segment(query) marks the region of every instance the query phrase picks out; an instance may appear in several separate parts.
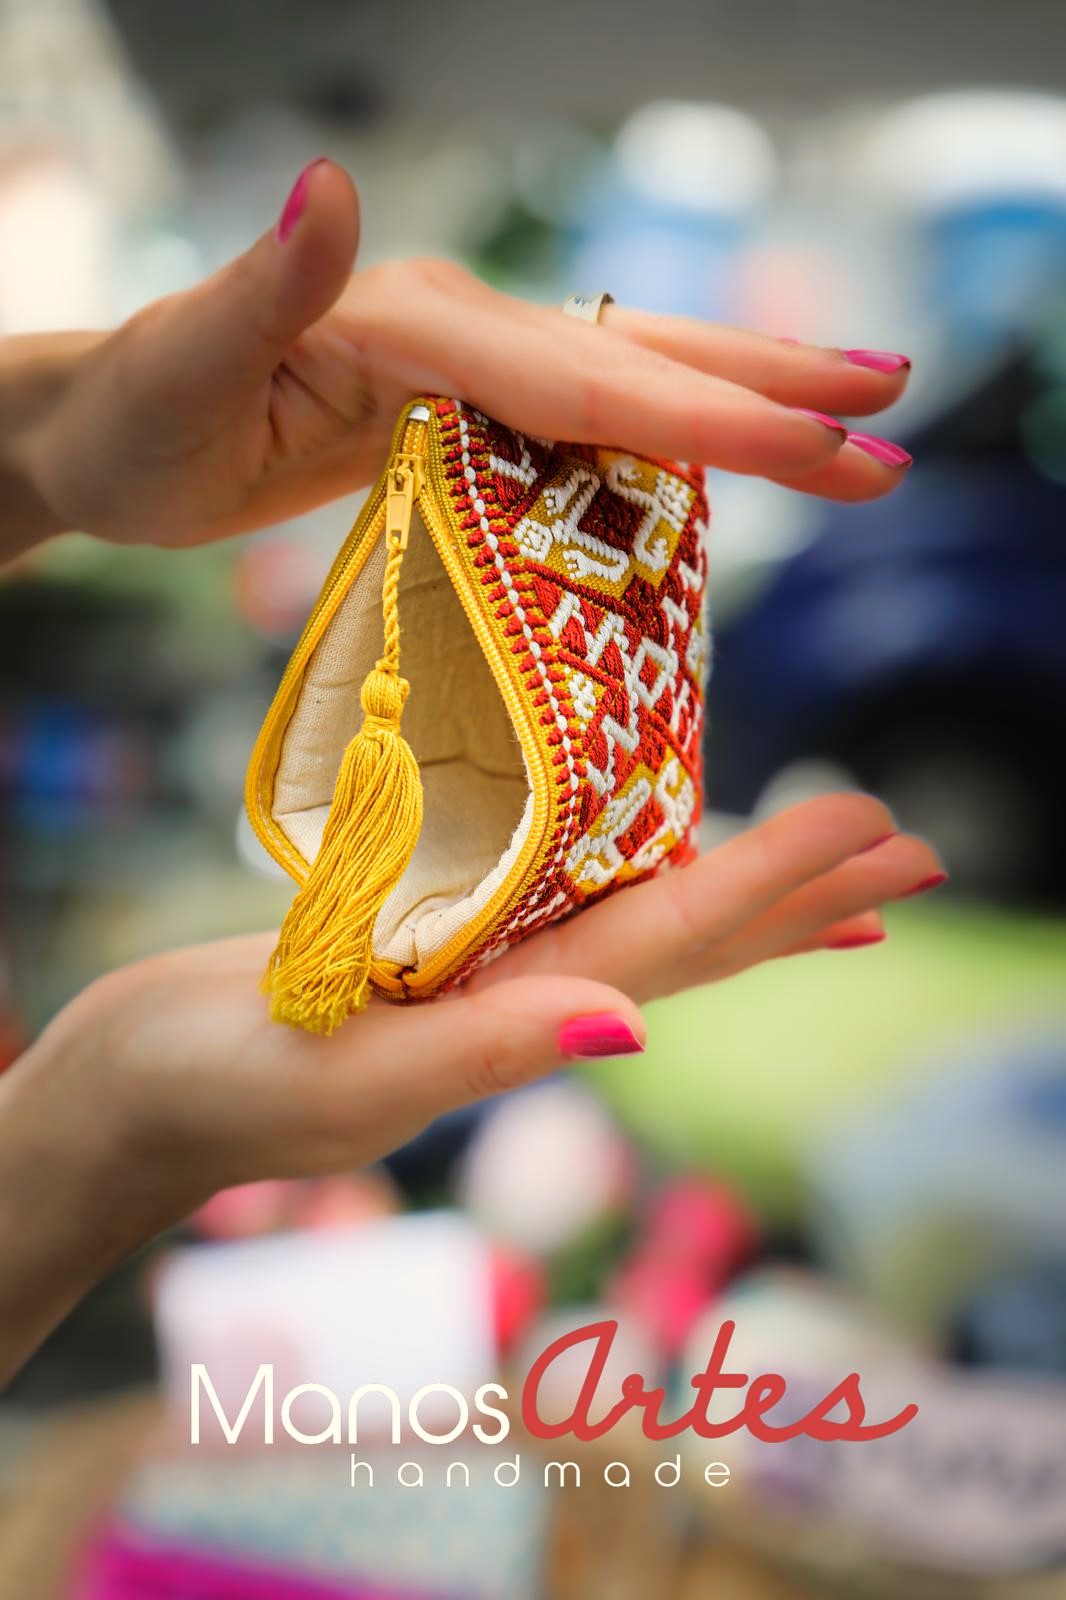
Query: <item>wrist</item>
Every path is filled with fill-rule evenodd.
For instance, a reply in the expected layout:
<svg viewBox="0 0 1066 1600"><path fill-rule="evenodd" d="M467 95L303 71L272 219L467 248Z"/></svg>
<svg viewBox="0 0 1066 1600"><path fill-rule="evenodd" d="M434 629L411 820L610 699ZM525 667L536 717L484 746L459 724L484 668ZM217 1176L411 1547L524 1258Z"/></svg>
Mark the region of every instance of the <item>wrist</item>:
<svg viewBox="0 0 1066 1600"><path fill-rule="evenodd" d="M54 335L29 335L0 341L0 505L4 506L0 532L0 561L8 559L45 540L73 527L56 503L51 487L55 479L56 420L84 359L106 336L100 333L67 333Z"/></svg>
<svg viewBox="0 0 1066 1600"><path fill-rule="evenodd" d="M0 1260L0 1386L8 1379L36 1346L99 1279L159 1232L179 1221L189 1208L165 1173L155 1172L138 1146L138 1130L129 1114L110 1102L99 1075L60 1029L58 1038L49 1029L0 1079Z"/></svg>

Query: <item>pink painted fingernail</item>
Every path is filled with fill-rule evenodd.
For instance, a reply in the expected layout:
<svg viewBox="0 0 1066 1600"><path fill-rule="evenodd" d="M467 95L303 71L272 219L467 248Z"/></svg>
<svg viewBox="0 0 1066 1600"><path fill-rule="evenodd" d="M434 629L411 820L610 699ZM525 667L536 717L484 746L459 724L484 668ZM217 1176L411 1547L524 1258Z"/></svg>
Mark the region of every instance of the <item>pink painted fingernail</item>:
<svg viewBox="0 0 1066 1600"><path fill-rule="evenodd" d="M839 434L842 439L848 439L848 430L838 419L820 412L803 408L796 408L798 414L809 418Z"/></svg>
<svg viewBox="0 0 1066 1600"><path fill-rule="evenodd" d="M644 1046L624 1019L611 1012L574 1018L564 1024L558 1032L558 1045L561 1053L569 1058L582 1059L617 1056L643 1052Z"/></svg>
<svg viewBox="0 0 1066 1600"><path fill-rule="evenodd" d="M287 240L303 213L306 204L310 174L316 167L324 162L326 158L320 157L308 164L301 172L297 178L283 208L275 229L275 238L282 244Z"/></svg>
<svg viewBox="0 0 1066 1600"><path fill-rule="evenodd" d="M898 836L898 832L894 830L879 837L863 848L855 853L860 854L868 853L879 848L890 840Z"/></svg>
<svg viewBox="0 0 1066 1600"><path fill-rule="evenodd" d="M883 465L893 468L902 469L908 468L912 463L913 458L907 451L893 442L863 433L850 432L847 441L862 450Z"/></svg>
<svg viewBox="0 0 1066 1600"><path fill-rule="evenodd" d="M851 364L867 368L883 374L892 374L904 369L909 369L911 365L910 359L901 354L865 349L846 349L841 352L844 359Z"/></svg>
<svg viewBox="0 0 1066 1600"><path fill-rule="evenodd" d="M919 895L932 890L944 884L948 879L948 872L940 871L922 880L902 893L898 898L906 898Z"/></svg>
<svg viewBox="0 0 1066 1600"><path fill-rule="evenodd" d="M829 942L827 948L837 950L848 950L877 944L884 941L886 937L885 931L875 933L859 934L848 936Z"/></svg>

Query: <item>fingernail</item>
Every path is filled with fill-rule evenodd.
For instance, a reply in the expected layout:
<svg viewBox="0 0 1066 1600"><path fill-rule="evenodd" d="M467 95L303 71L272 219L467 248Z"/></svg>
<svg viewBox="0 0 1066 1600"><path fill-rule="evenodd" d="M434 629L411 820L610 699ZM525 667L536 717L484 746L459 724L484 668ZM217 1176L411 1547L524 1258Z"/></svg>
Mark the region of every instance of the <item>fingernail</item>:
<svg viewBox="0 0 1066 1600"><path fill-rule="evenodd" d="M879 837L863 848L855 853L860 854L868 853L878 848L892 839L898 836L898 832L894 830Z"/></svg>
<svg viewBox="0 0 1066 1600"><path fill-rule="evenodd" d="M934 889L946 882L949 876L947 872L940 871L929 876L903 892L898 898L906 898L919 895Z"/></svg>
<svg viewBox="0 0 1066 1600"><path fill-rule="evenodd" d="M848 441L862 450L883 465L899 469L908 468L912 463L913 458L906 450L894 443L868 434L852 432L848 434Z"/></svg>
<svg viewBox="0 0 1066 1600"><path fill-rule="evenodd" d="M624 1019L612 1013L604 1013L575 1018L562 1025L558 1035L558 1043L561 1054L574 1059L586 1059L626 1055L643 1052L644 1046Z"/></svg>
<svg viewBox="0 0 1066 1600"><path fill-rule="evenodd" d="M279 243L284 243L292 232L305 208L309 184L309 177L314 168L323 163L327 158L320 157L310 163L301 171L290 192L283 208L275 229L275 236Z"/></svg>
<svg viewBox="0 0 1066 1600"><path fill-rule="evenodd" d="M901 354L865 349L846 349L841 352L846 362L885 374L891 374L903 369L909 369L911 365L910 359Z"/></svg>
<svg viewBox="0 0 1066 1600"><path fill-rule="evenodd" d="M827 948L837 950L853 949L877 944L885 940L886 936L885 931L848 936L829 942Z"/></svg>
<svg viewBox="0 0 1066 1600"><path fill-rule="evenodd" d="M842 439L848 439L848 430L839 420L821 412L800 408L795 408L799 414L817 422L829 429L839 434Z"/></svg>

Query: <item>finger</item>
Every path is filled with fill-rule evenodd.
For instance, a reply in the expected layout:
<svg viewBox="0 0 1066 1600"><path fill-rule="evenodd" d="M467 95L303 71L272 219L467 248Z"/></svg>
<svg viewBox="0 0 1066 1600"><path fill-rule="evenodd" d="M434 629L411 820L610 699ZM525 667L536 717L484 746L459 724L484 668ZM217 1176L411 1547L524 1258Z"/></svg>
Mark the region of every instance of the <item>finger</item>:
<svg viewBox="0 0 1066 1600"><path fill-rule="evenodd" d="M803 476L779 477L775 480L790 489L843 502L856 502L878 499L899 487L912 463L912 457L902 447L873 435L853 431L832 461Z"/></svg>
<svg viewBox="0 0 1066 1600"><path fill-rule="evenodd" d="M608 441L620 448L766 476L801 476L829 463L843 443L846 430L832 419L820 420L633 343L611 331L499 293L445 263L410 263L356 280L348 306L361 360L374 370L380 383L394 382L398 374L409 388L459 394L509 427L537 435L589 443Z"/></svg>
<svg viewBox="0 0 1066 1600"><path fill-rule="evenodd" d="M925 841L898 833L866 852L853 856L820 878L802 885L717 947L699 970L685 973L689 981L717 981L796 948L822 940L826 929L944 880L939 855Z"/></svg>
<svg viewBox="0 0 1066 1600"><path fill-rule="evenodd" d="M476 981L489 984L516 971L566 970L616 985L640 1001L677 990L679 973L708 956L718 942L727 939L803 884L824 874L893 831L892 816L881 802L863 793L820 796L770 818L734 838L684 868L634 886L587 909L579 916L536 934Z"/></svg>
<svg viewBox="0 0 1066 1600"><path fill-rule="evenodd" d="M328 1100L323 1109L324 1123L335 1137L350 1122L353 1134L363 1139L374 1100L379 1098L386 1118L400 1103L405 1121L416 1127L455 1107L528 1084L577 1059L634 1054L643 1050L645 1034L641 1013L633 1001L613 987L575 977L524 977L476 991L464 991L443 1002L368 1010L329 1039L301 1039L303 1054L318 1066L317 1092Z"/></svg>
<svg viewBox="0 0 1066 1600"><path fill-rule="evenodd" d="M648 313L613 304L603 307L601 324L638 345L705 372L756 391L785 406L813 408L851 416L865 416L884 409L900 397L906 385L911 365L906 357L883 352L818 347L695 319Z"/></svg>
<svg viewBox="0 0 1066 1600"><path fill-rule="evenodd" d="M294 185L277 224L247 251L199 285L152 308L158 319L153 347L153 386L179 412L182 404L239 402L269 377L293 341L336 302L348 282L359 239L358 195L345 171L324 159L305 169Z"/></svg>
<svg viewBox="0 0 1066 1600"><path fill-rule="evenodd" d="M883 918L879 911L872 911L829 923L813 934L781 951L782 957L809 952L857 949L884 942L887 937Z"/></svg>

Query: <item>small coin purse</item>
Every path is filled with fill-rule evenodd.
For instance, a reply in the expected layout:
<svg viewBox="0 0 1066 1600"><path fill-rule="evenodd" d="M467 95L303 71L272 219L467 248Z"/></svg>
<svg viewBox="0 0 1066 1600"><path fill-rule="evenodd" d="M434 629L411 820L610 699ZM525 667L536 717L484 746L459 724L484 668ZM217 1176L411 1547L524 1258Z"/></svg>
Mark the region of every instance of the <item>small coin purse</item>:
<svg viewBox="0 0 1066 1600"><path fill-rule="evenodd" d="M707 647L704 546L708 513L700 472L608 448L555 444L519 434L450 398L409 403L397 422L388 464L337 558L287 668L250 760L246 798L252 825L269 852L300 884L264 980L273 1018L326 1034L367 1003L371 989L392 1001L432 997L535 930L692 854L701 796L700 734Z"/></svg>

